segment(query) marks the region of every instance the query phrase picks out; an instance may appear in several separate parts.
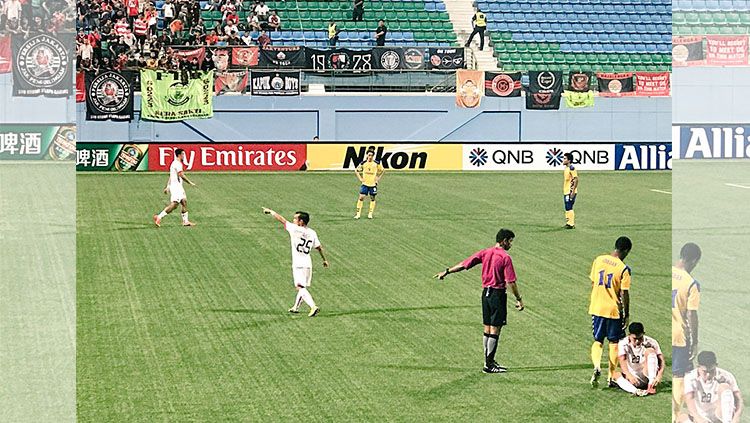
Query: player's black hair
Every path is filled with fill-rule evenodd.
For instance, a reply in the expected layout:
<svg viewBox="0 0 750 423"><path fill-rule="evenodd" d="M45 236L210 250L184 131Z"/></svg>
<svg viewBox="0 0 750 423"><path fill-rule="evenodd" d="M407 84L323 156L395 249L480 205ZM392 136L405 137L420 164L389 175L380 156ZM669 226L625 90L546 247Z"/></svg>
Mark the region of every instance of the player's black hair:
<svg viewBox="0 0 750 423"><path fill-rule="evenodd" d="M568 153L564 153L564 157L570 161L571 162L573 162L573 154L569 152Z"/></svg>
<svg viewBox="0 0 750 423"><path fill-rule="evenodd" d="M179 148L175 150L175 156L180 156L184 151L185 150Z"/></svg>
<svg viewBox="0 0 750 423"><path fill-rule="evenodd" d="M689 242L684 245L681 249L680 254L680 258L684 261L693 262L697 262L701 257L702 253L700 248L696 243Z"/></svg>
<svg viewBox="0 0 750 423"><path fill-rule="evenodd" d="M710 351L703 351L698 354L697 359L698 364L701 366L711 367L716 366L717 362L716 356L714 352Z"/></svg>
<svg viewBox="0 0 750 423"><path fill-rule="evenodd" d="M628 326L628 330L630 334L633 334L637 336L641 336L645 332L643 324L639 322L633 322Z"/></svg>
<svg viewBox="0 0 750 423"><path fill-rule="evenodd" d="M503 228L498 231L496 235L496 242L499 243L503 241L508 239L515 238L515 235L513 231L508 229Z"/></svg>
<svg viewBox="0 0 750 423"><path fill-rule="evenodd" d="M366 150L366 154L372 153L375 154L376 150L374 146L371 146Z"/></svg>
<svg viewBox="0 0 750 423"><path fill-rule="evenodd" d="M294 213L298 215L298 219L304 223L306 227L309 223L310 219L310 215L306 212L300 211L296 211L298 212Z"/></svg>
<svg viewBox="0 0 750 423"><path fill-rule="evenodd" d="M621 252L627 252L631 250L632 248L632 242L629 238L625 236L621 236L616 240L615 245L615 249Z"/></svg>

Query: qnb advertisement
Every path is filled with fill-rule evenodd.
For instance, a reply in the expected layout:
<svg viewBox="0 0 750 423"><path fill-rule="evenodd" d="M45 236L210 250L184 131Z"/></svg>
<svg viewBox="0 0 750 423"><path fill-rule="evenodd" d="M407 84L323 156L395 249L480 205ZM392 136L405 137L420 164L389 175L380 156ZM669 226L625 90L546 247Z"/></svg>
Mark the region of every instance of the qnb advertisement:
<svg viewBox="0 0 750 423"><path fill-rule="evenodd" d="M185 150L185 168L190 171L296 171L305 169L306 157L306 146L301 144L131 144L80 143L77 152L77 170L82 171L168 171L174 156L174 151L178 148Z"/></svg>
<svg viewBox="0 0 750 423"><path fill-rule="evenodd" d="M690 125L673 125L673 144L678 147L678 158L683 159L745 159L750 158L750 124L712 124Z"/></svg>
<svg viewBox="0 0 750 423"><path fill-rule="evenodd" d="M576 167L581 170L671 170L671 143L614 144L610 143L592 144L519 144L463 144L463 170L472 171L512 170L541 171L563 169L564 153L571 153Z"/></svg>

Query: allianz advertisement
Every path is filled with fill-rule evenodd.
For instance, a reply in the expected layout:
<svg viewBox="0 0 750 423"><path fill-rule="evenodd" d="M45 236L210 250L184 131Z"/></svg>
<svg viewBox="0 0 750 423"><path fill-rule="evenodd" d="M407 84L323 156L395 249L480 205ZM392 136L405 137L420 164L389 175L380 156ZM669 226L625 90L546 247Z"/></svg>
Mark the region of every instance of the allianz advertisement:
<svg viewBox="0 0 750 423"><path fill-rule="evenodd" d="M743 159L750 158L750 124L702 124L700 125L674 125L672 131L673 143L678 149L680 159Z"/></svg>
<svg viewBox="0 0 750 423"><path fill-rule="evenodd" d="M564 154L570 152L573 156L573 162L579 170L668 170L672 168L671 143L663 143L615 144L611 143L591 144L572 144L568 143L552 144L531 144L520 143L516 144L463 144L463 170L468 171L519 170L538 171L562 169Z"/></svg>

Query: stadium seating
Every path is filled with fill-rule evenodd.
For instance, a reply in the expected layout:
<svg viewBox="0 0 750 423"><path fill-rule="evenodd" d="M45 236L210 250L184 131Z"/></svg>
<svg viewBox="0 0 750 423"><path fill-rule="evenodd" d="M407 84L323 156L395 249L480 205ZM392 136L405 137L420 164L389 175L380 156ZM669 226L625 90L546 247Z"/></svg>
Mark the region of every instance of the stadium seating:
<svg viewBox="0 0 750 423"><path fill-rule="evenodd" d="M693 35L741 35L750 34L750 3L746 0L675 0L673 18L673 33L678 36Z"/></svg>
<svg viewBox="0 0 750 423"><path fill-rule="evenodd" d="M500 67L507 70L540 70L549 69L567 71L573 69L600 71L654 71L669 70L671 63L671 1L667 0L548 0L542 2L531 0L478 0L475 5L487 14L489 35Z"/></svg>
<svg viewBox="0 0 750 423"><path fill-rule="evenodd" d="M363 22L352 22L352 4L351 0L315 1L267 1L269 9L277 11L282 21L282 32L271 35L274 45L304 45L310 47L328 47L327 27L330 20L336 21L341 32L338 47L359 48L366 48L374 46L374 33L379 19L383 19L388 27L387 46L456 46L457 42L455 34L442 0L389 0L367 1ZM221 21L221 12L202 11L202 16L207 28L212 28ZM249 10L241 10L240 17L244 22ZM249 9L254 2L247 1L243 4ZM161 10L162 0L156 3L157 9ZM200 4L205 7L205 0Z"/></svg>

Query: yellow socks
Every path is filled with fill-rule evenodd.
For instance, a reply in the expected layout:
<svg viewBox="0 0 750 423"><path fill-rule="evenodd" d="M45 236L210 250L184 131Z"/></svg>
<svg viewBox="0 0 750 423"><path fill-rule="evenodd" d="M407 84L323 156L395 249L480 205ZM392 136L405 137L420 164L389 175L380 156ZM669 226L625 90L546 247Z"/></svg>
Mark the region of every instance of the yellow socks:
<svg viewBox="0 0 750 423"><path fill-rule="evenodd" d="M375 201L371 201L369 207L369 214L372 215L374 211L376 206L376 202Z"/></svg>
<svg viewBox="0 0 750 423"><path fill-rule="evenodd" d="M608 342L609 352L609 358L608 356L609 365L608 372L609 370L608 377L610 379L612 379L617 366L617 362L618 346L616 343Z"/></svg>
<svg viewBox="0 0 750 423"><path fill-rule="evenodd" d="M595 369L600 369L601 365L601 360L603 353L603 344L598 342L594 342L591 347L591 359Z"/></svg>
<svg viewBox="0 0 750 423"><path fill-rule="evenodd" d="M358 200L357 203L356 208L356 212L358 216L361 212L363 205L364 202L362 200Z"/></svg>
<svg viewBox="0 0 750 423"><path fill-rule="evenodd" d="M673 400L673 420L677 418L681 410L683 397L684 387L684 378L679 378L675 377L673 380L672 390Z"/></svg>
<svg viewBox="0 0 750 423"><path fill-rule="evenodd" d="M569 210L571 211L566 211L565 214L566 224L573 226L575 226L575 214L573 210Z"/></svg>

